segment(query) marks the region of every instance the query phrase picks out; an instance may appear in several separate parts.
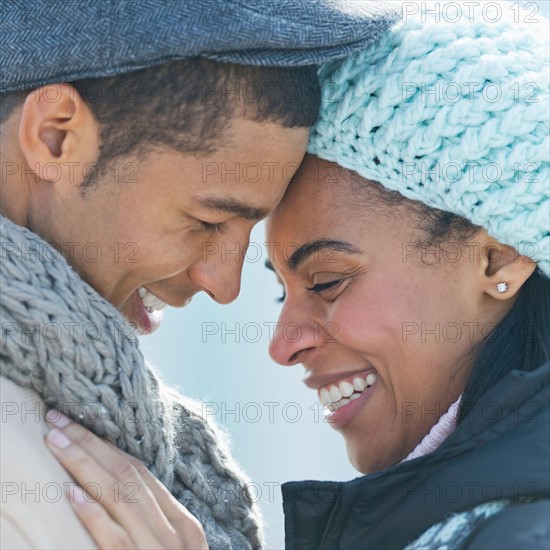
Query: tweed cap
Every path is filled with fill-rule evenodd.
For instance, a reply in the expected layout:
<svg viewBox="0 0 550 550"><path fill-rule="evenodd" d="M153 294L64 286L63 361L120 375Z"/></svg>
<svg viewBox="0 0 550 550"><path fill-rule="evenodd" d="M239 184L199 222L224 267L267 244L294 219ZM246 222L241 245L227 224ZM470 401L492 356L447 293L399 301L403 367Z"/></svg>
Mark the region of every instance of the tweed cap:
<svg viewBox="0 0 550 550"><path fill-rule="evenodd" d="M549 55L548 20L539 14L537 23L531 20L519 21L509 9L495 22L485 17L435 18L418 14L395 25L375 44L343 61L327 63L320 71L323 95L320 117L311 132L309 152L322 158L336 163L407 197L432 207L457 214L486 229L491 236L537 261L542 271L550 277L550 220Z"/></svg>
<svg viewBox="0 0 550 550"><path fill-rule="evenodd" d="M64 0L9 0L2 3L2 15L0 23L0 93L35 88L49 83L70 81L85 78L110 76L194 56L203 56L222 62L271 66L296 66L316 64L342 57L375 41L401 15L395 3L377 0Z"/></svg>

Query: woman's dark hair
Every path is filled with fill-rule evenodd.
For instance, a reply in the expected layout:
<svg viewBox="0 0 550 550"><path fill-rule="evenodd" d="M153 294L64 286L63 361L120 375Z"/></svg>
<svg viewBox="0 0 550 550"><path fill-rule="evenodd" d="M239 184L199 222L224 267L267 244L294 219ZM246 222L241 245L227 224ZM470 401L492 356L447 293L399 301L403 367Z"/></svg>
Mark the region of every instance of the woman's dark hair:
<svg viewBox="0 0 550 550"><path fill-rule="evenodd" d="M486 392L508 373L513 370L530 371L534 370L550 359L550 280L537 268L521 288L513 305L501 320L471 351L474 357L473 365L462 396L458 416L459 423L465 418L482 396ZM450 240L466 242L479 228L460 216L434 209L421 205L424 212L422 216L421 228L427 236L429 244L434 245ZM524 261L519 256L516 261Z"/></svg>
<svg viewBox="0 0 550 550"><path fill-rule="evenodd" d="M497 325L468 353L473 355L473 365L463 393L458 416L458 423L465 418L482 396L486 392L508 373L513 370L530 371L534 370L550 360L550 280L537 268L521 288L513 305ZM480 229L461 216L429 207L423 203L407 199L397 192L387 190L378 183L370 182L365 186L365 179L357 177L352 178L353 200L359 195L364 194L362 202L368 208L387 208L388 214L393 216L399 208L413 215L419 231L418 247L436 247L451 241L457 244L466 243ZM523 261L520 256L516 261Z"/></svg>
<svg viewBox="0 0 550 550"><path fill-rule="evenodd" d="M458 422L462 421L484 393L492 387L511 370L532 371L549 360L550 352L550 281L537 269L523 285L515 302L501 321L486 337L481 343L479 348L461 400Z"/></svg>
<svg viewBox="0 0 550 550"><path fill-rule="evenodd" d="M115 159L132 154L143 154L155 147L167 147L182 153L206 154L214 152L229 140L231 119L240 117L257 122L273 122L285 127L310 127L317 118L320 105L320 89L316 66L294 67L267 67L220 63L203 58L191 58L105 78L84 79L71 83L91 109L101 128L101 141L99 159L83 185L94 180L98 174ZM0 95L0 120L5 121L32 90Z"/></svg>

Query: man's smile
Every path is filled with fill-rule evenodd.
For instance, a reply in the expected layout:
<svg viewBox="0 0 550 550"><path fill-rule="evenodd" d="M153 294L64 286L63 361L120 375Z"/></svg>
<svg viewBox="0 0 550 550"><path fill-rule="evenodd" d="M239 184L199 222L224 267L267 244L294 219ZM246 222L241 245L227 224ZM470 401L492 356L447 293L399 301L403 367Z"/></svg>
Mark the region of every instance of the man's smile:
<svg viewBox="0 0 550 550"><path fill-rule="evenodd" d="M130 321L134 324L141 334L150 334L158 329L164 317L164 310L169 304L158 297L143 286L140 286L133 294L132 300L134 305L134 310L131 314L126 314L127 317L131 316ZM191 300L190 296L180 307L185 307Z"/></svg>
<svg viewBox="0 0 550 550"><path fill-rule="evenodd" d="M142 286L138 288L138 293L142 300L144 306L149 313L156 311L162 311L167 305L167 303L163 301L151 292L146 289L146 288Z"/></svg>

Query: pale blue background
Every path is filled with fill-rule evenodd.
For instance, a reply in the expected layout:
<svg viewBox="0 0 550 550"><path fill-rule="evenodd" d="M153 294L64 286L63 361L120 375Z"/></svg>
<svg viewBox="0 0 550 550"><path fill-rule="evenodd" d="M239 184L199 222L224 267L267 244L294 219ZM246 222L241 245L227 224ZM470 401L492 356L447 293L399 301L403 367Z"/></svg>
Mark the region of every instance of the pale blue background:
<svg viewBox="0 0 550 550"><path fill-rule="evenodd" d="M221 307L204 294L197 295L186 309L167 308L163 323L157 333L140 339L146 356L153 361L166 380L180 387L184 393L206 402L204 410L205 416L217 407L216 420L231 433L233 453L250 477L266 522L267 548L284 548L284 533L280 486L285 481L307 479L350 479L357 474L348 463L342 438L322 420L322 412L315 392L306 388L301 381L302 367L279 367L266 355L271 330L264 323L275 323L280 307L275 300L282 293L273 273L264 268L265 252L253 247L248 254L250 261L245 264L241 295L233 304ZM254 229L251 241L264 245L263 224ZM204 336L203 330L214 330L219 327L218 335ZM239 418L229 411L240 410ZM228 332L237 328L238 336ZM222 322L227 329L222 337Z"/></svg>
<svg viewBox="0 0 550 550"><path fill-rule="evenodd" d="M154 362L166 380L180 387L183 392L206 402L209 409L218 408L217 420L231 435L233 453L252 480L266 523L267 549L278 549L284 546L283 518L279 485L288 480L315 479L346 480L358 475L348 463L343 442L338 434L323 422L315 392L307 389L301 382L302 367L282 367L273 363L267 354L270 331L263 323L275 323L280 307L275 301L281 292L273 274L264 268L265 250L259 258L257 245L249 253L249 260L245 265L241 295L235 303L222 308L204 295L198 295L187 308L180 310L168 308L162 326L156 334L141 339L145 355ZM263 226L257 226L252 234L252 242L264 244ZM549 14L549 1L539 0L540 13ZM208 328L220 327L217 334L206 337L202 332ZM240 407L240 418L229 412ZM270 406L265 402L272 402L272 416L270 420ZM227 330L222 338L222 322ZM237 328L238 336L228 332ZM293 422L298 411L302 417Z"/></svg>

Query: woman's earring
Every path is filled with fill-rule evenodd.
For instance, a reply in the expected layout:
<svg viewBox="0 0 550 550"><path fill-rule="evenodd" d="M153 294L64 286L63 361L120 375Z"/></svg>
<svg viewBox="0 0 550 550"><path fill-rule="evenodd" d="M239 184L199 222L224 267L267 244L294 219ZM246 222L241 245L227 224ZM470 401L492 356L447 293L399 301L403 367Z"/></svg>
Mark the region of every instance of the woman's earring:
<svg viewBox="0 0 550 550"><path fill-rule="evenodd" d="M508 286L506 282L501 282L496 285L496 286L498 293L503 293L507 292L508 288Z"/></svg>

